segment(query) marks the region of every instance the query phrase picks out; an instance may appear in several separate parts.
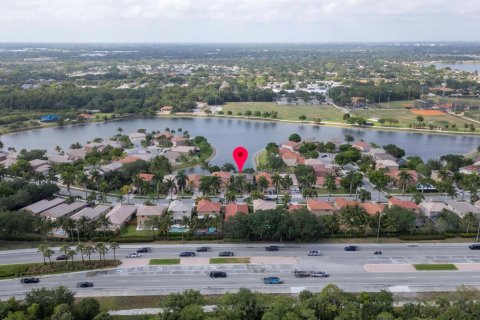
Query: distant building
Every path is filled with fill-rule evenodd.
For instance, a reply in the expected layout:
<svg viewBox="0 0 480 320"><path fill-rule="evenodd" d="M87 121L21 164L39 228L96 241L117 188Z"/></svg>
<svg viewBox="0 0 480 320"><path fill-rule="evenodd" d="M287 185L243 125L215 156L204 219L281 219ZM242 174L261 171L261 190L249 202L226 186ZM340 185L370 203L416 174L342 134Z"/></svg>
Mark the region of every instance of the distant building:
<svg viewBox="0 0 480 320"><path fill-rule="evenodd" d="M117 205L110 211L106 214L106 218L108 218L111 224L110 223L109 229L116 230L120 229L120 228L128 223L131 219L134 214L137 210L135 206L133 205Z"/></svg>
<svg viewBox="0 0 480 320"><path fill-rule="evenodd" d="M204 199L203 199L198 202L197 206L197 210L198 218L203 218L208 215L209 216L215 216L220 215L221 209L221 204L216 202L212 202L208 200Z"/></svg>
<svg viewBox="0 0 480 320"><path fill-rule="evenodd" d="M318 216L328 215L332 215L335 213L335 209L332 204L328 202L323 200L318 200L310 199L308 200L307 201L307 209L314 214Z"/></svg>
<svg viewBox="0 0 480 320"><path fill-rule="evenodd" d="M225 206L225 221L234 216L238 213L247 214L249 213L248 206L247 204L240 204L234 203L230 203Z"/></svg>

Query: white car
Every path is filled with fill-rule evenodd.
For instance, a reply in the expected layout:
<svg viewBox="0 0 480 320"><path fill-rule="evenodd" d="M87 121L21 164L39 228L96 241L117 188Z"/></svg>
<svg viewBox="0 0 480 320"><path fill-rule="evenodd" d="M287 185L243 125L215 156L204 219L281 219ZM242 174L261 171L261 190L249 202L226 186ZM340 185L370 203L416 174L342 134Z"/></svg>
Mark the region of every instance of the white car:
<svg viewBox="0 0 480 320"><path fill-rule="evenodd" d="M309 250L308 256L321 256L323 255L320 251L316 250L311 250L310 252Z"/></svg>
<svg viewBox="0 0 480 320"><path fill-rule="evenodd" d="M135 253L131 253L126 256L126 258L138 258L142 256L142 254L137 252L133 252Z"/></svg>

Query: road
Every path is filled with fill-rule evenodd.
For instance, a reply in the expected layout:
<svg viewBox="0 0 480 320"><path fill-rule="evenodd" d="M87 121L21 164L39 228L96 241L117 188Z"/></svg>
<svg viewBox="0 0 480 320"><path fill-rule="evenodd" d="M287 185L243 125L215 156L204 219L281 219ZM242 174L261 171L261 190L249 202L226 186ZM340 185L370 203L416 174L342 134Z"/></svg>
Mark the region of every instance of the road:
<svg viewBox="0 0 480 320"><path fill-rule="evenodd" d="M0 280L0 300L12 296L21 296L33 288L64 285L75 290L79 296L136 295L157 295L180 291L190 288L199 290L206 294L217 294L235 290L244 287L263 292L296 293L304 289L319 291L327 284L332 283L351 292L387 290L398 292L450 291L463 284L480 288L480 266L477 271L393 272L366 272L363 267L367 264L398 265L412 263L457 263L480 264L480 252L469 250L466 244L362 244L358 252L344 252L344 245L330 244L280 245L279 252L265 252L264 245L252 244L214 244L211 252L197 254L201 257L217 257L219 252L227 250L235 252L235 256L252 257L297 257L298 264L279 263L216 265L203 264L195 265L147 266L147 259L128 260L138 264L107 270L43 276L39 284L29 285L21 285L18 279ZM0 251L0 264L20 263L42 261L42 257L34 250ZM154 251L143 256L149 258L177 258L180 251L193 250L198 245L152 245ZM328 272L331 276L327 278L295 278L292 271L296 269L315 269ZM281 285L264 285L260 278L271 275L279 275L286 283ZM210 279L207 275L210 270L225 270L229 276L225 279ZM117 251L117 257L123 257L128 253L134 251L140 245L125 245ZM96 284L94 288L75 288L78 281L90 281ZM321 250L325 255L318 257L307 257L308 250ZM383 256L374 256L373 251L382 249ZM106 258L112 257L110 252Z"/></svg>

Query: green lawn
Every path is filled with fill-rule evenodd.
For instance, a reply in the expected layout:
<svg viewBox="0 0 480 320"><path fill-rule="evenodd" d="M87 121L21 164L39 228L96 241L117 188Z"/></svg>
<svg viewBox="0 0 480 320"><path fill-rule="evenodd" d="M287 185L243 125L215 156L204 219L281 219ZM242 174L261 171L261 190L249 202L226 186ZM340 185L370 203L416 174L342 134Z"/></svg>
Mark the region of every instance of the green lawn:
<svg viewBox="0 0 480 320"><path fill-rule="evenodd" d="M256 159L256 165L267 165L267 152L266 150L262 150L258 155Z"/></svg>
<svg viewBox="0 0 480 320"><path fill-rule="evenodd" d="M307 115L307 121L313 121L314 118L320 118L324 121L335 122L342 122L342 118L343 114L341 110L329 105L301 106L292 105L282 106L277 105L275 102L237 102L235 103L228 103L223 106L223 110L225 114L229 111L232 111L233 115L237 115L237 113L241 111L244 116L245 111L249 110L253 112L257 111L264 112L269 112L273 111L278 112L277 119L288 120L293 120L298 121L299 116L303 115Z"/></svg>
<svg viewBox="0 0 480 320"><path fill-rule="evenodd" d="M251 260L247 257L236 258L232 257L227 257L223 258L211 258L210 261L211 264L219 264L238 263L249 263L250 261Z"/></svg>
<svg viewBox="0 0 480 320"><path fill-rule="evenodd" d="M26 264L22 264L4 265L0 265L0 278L12 278L24 273L32 267L33 267L39 264L37 263L30 263Z"/></svg>
<svg viewBox="0 0 480 320"><path fill-rule="evenodd" d="M150 259L149 265L175 265L180 263L180 259Z"/></svg>
<svg viewBox="0 0 480 320"><path fill-rule="evenodd" d="M415 269L419 271L446 271L457 270L456 266L453 264L414 264Z"/></svg>

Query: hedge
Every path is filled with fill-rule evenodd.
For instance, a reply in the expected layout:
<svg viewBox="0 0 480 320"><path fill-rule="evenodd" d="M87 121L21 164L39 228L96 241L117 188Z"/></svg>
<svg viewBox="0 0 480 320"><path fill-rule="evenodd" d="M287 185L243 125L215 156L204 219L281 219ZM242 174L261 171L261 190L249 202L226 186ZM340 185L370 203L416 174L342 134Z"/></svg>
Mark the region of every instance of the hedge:
<svg viewBox="0 0 480 320"><path fill-rule="evenodd" d="M427 240L445 240L447 237L444 235L401 235L403 236L399 236L399 239L408 241Z"/></svg>

